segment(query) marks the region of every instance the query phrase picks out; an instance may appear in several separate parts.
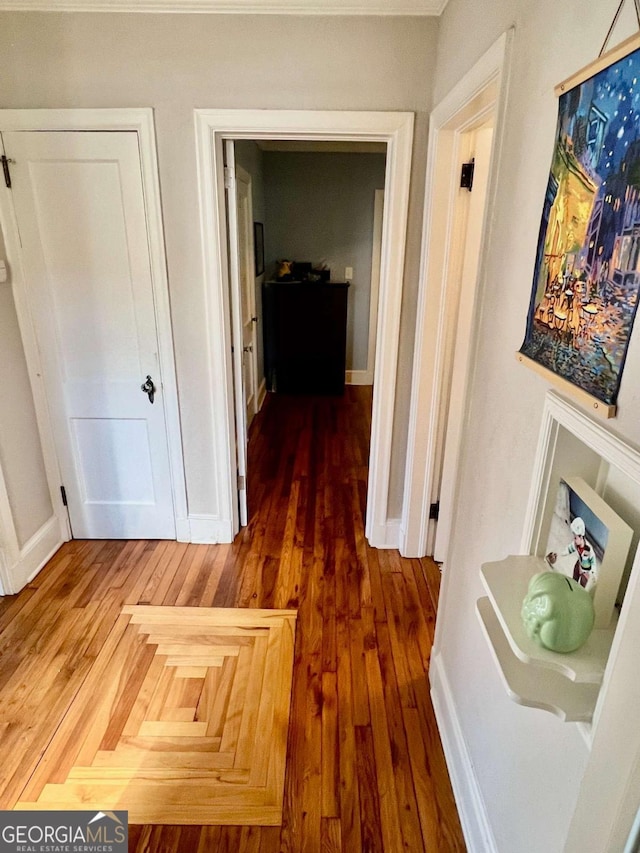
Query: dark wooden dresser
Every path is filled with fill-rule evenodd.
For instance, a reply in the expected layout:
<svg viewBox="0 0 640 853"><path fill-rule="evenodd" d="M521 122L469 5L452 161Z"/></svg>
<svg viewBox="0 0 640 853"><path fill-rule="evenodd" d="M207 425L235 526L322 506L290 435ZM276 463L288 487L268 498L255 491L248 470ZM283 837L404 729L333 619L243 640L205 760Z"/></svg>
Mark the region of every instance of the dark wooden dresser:
<svg viewBox="0 0 640 853"><path fill-rule="evenodd" d="M265 369L267 389L273 392L315 394L340 394L344 393L347 309L349 283L343 282L268 281L263 284L263 317Z"/></svg>

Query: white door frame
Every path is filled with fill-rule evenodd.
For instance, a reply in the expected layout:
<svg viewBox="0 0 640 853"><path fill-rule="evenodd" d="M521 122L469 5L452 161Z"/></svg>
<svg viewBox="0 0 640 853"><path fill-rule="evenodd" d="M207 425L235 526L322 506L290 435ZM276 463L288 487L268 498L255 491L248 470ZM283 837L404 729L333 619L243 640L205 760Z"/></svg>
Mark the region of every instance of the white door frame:
<svg viewBox="0 0 640 853"><path fill-rule="evenodd" d="M253 187L251 175L236 163L235 168L237 181L246 183L248 188L248 209L249 219L247 237L248 277L250 282L248 307L250 308L251 320L251 335L250 344L251 348L245 356L251 365L252 388L245 390L248 400L252 398L248 391L252 391L253 401L250 413L248 407L246 411L248 428L249 430L258 411L258 376L257 353L257 317L255 275L255 253L253 199ZM247 308L244 304L245 299L241 299L241 307ZM247 345L244 336L242 342L243 347ZM248 327L245 323L243 330Z"/></svg>
<svg viewBox="0 0 640 853"><path fill-rule="evenodd" d="M429 522L429 511L444 445L441 418L443 387L442 378L450 367L445 361L454 355L447 352L448 322L456 296L449 285L452 277L448 262L455 230L456 197L459 190L458 154L462 135L493 110L497 114L485 210L492 211L495 200L507 91L505 70L512 34L511 30L502 35L431 113L427 165L418 310L415 343L404 496L400 535L400 551L406 557L421 557L431 552L434 527ZM467 386L476 344L475 328L467 345L462 385ZM484 250L479 257L476 287L478 302L484 278ZM461 435L466 414L466 405L461 408L457 433ZM489 237L490 221L485 224L485 246Z"/></svg>
<svg viewBox="0 0 640 853"><path fill-rule="evenodd" d="M242 385L244 393L246 432L248 432L258 409L257 403L258 395L257 378L258 374L257 361L257 339L256 328L257 324L255 294L255 259L253 205L253 188L251 175L240 165L234 163L233 168L236 185L236 196L239 183L247 184L248 199L249 227L247 233L247 254L249 262L248 271L250 282L251 302L250 306L252 318L250 351L242 356ZM245 347L244 328L244 294L240 293L240 324L239 329L241 336L238 343L241 348ZM250 389L245 386L244 377L244 366L245 358L251 362L251 373L254 386ZM253 410L250 415L246 403L251 397L250 390L253 395Z"/></svg>
<svg viewBox="0 0 640 853"><path fill-rule="evenodd" d="M12 513L3 472L0 466L0 596L15 592L11 568L20 562L20 545ZM56 530L54 537L56 541L60 541L60 533Z"/></svg>
<svg viewBox="0 0 640 853"><path fill-rule="evenodd" d="M179 411L161 206L153 110L146 108L87 109L0 110L0 132L17 131L135 131L138 136L142 180L149 241L149 251L165 415L177 539L184 542L190 539ZM51 501L60 527L62 541L70 539L71 535L66 509L63 505L60 492L60 472L48 407L43 375L22 261L19 234L10 190L0 193L0 225L6 238L8 259L11 266L14 299L33 395ZM0 503L4 503L5 491L0 489Z"/></svg>
<svg viewBox="0 0 640 853"><path fill-rule="evenodd" d="M249 202L251 209L251 229L253 225L251 197L252 188L250 175L235 162L235 145L233 140L225 140L227 204L226 209L229 234L229 260L231 307L231 334L233 354L232 359L233 368L236 445L236 467L238 479L239 524L245 526L248 522L247 481L248 422L247 409L247 390L245 382L244 361L244 304L243 284L241 279L240 234L241 223L239 214L238 193L239 180L243 180L248 184ZM255 294L254 269L253 256L251 261L252 287ZM253 246L253 238L251 234L250 245ZM254 324L252 334L256 335Z"/></svg>
<svg viewBox="0 0 640 853"><path fill-rule="evenodd" d="M359 385L372 385L374 381L374 374L379 293L383 214L384 206L384 189L375 189L374 196L373 239L371 258L371 266L368 335L367 358L366 370L346 370L346 384Z"/></svg>
<svg viewBox="0 0 640 853"><path fill-rule="evenodd" d="M198 177L204 274L209 324L208 355L212 373L212 411L221 519L229 525L229 534L232 539L238 529L233 383L231 369L231 348L227 240L224 198L223 140L227 138L385 142L387 149L379 311L368 490L366 536L371 545L384 548L398 547L397 525L389 521L387 512L400 319L413 133L413 114L397 112L332 112L264 110L202 110L195 110Z"/></svg>
<svg viewBox="0 0 640 853"><path fill-rule="evenodd" d="M455 488L462 447L462 434L468 389L469 373L469 349L476 320L478 289L478 273L484 242L487 236L487 186L492 153L496 106L495 101L489 108L487 117L478 116L478 125L459 135L459 164L474 157L473 192L458 188L458 201L466 221L453 224L447 293L452 290L451 307L448 316L442 373L439 377L440 387L440 416L439 427L440 441L434 453L439 467L434 470L431 503L437 503L439 510L437 523L433 522L434 536L427 539L427 551L438 562L445 561L455 516Z"/></svg>

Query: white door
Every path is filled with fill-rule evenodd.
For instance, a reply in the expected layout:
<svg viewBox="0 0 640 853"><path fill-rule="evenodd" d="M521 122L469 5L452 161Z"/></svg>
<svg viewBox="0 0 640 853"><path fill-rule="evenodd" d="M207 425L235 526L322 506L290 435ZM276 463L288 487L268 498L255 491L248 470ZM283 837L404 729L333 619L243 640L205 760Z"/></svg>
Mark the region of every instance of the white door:
<svg viewBox="0 0 640 853"><path fill-rule="evenodd" d="M231 297L233 357L238 487L238 502L240 525L245 526L248 522L247 491L247 459L248 429L257 411L257 345L256 336L253 214L250 176L240 167L235 164L234 142L228 139L225 144L225 179L229 241L229 262Z"/></svg>
<svg viewBox="0 0 640 853"><path fill-rule="evenodd" d="M257 412L257 357L255 287L255 266L251 177L240 167L236 165L236 196L238 223L238 267L242 332L244 402L246 412L247 431Z"/></svg>
<svg viewBox="0 0 640 853"><path fill-rule="evenodd" d="M476 296L479 261L481 252L493 135L493 126L491 124L470 132L468 141L474 158L474 177L461 243L463 250L457 298L457 304L453 304L451 314L452 328L449 335L448 352L445 363L450 365L448 374L442 377L442 441L444 445L439 476L436 480L439 511L433 555L436 561L442 562L446 559L455 511L454 502L463 431L469 368L469 351L475 319ZM460 189L460 194L468 193L467 189Z"/></svg>
<svg viewBox="0 0 640 853"><path fill-rule="evenodd" d="M43 366L45 389L52 420L62 482L66 492L72 533L75 538L175 538L175 524L152 288L149 248L137 134L133 132L12 132L2 134L6 156L11 159L12 189L27 287ZM141 387L145 382L156 391L148 395Z"/></svg>

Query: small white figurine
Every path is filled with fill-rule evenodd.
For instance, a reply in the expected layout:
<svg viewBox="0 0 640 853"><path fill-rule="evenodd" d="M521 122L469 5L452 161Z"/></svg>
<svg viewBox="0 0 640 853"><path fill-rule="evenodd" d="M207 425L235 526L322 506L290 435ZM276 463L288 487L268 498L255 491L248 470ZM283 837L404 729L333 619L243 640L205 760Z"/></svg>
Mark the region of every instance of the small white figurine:
<svg viewBox="0 0 640 853"><path fill-rule="evenodd" d="M577 558L573 573L573 579L589 592L594 588L597 578L596 562L594 550L585 537L585 524L581 517L576 516L571 523L570 528L574 535L573 539L559 556L564 556L575 553ZM550 565L554 565L558 556L555 552L550 552L546 558Z"/></svg>

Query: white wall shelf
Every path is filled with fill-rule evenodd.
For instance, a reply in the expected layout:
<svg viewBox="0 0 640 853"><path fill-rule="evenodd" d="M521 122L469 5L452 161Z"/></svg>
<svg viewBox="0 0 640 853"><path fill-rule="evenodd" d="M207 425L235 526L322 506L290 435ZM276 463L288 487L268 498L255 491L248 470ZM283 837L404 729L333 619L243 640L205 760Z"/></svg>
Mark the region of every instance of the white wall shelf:
<svg viewBox="0 0 640 853"><path fill-rule="evenodd" d="M529 580L537 573L550 570L541 556L511 556L502 561L483 564L481 571L481 578L512 653L523 663L555 672L572 682L599 685L602 681L615 630L616 620L607 629L594 629L584 645L573 653L557 653L544 648L527 636L521 617L522 603L527 593Z"/></svg>
<svg viewBox="0 0 640 853"><path fill-rule="evenodd" d="M594 629L587 641L581 648L571 653L557 653L544 648L528 637L521 619L521 606L527 593L529 580L537 573L550 570L541 556L509 556L502 561L486 563L481 568L481 578L488 595L478 600L476 607L484 633L489 643L502 680L510 699L519 704L548 711L566 722L591 722L615 631L615 619L608 629Z"/></svg>
<svg viewBox="0 0 640 853"><path fill-rule="evenodd" d="M626 593L640 560L640 451L621 441L598 423L554 392L549 392L545 404L520 554L482 565L480 574L487 595L477 601L477 612L509 699L517 703L551 712L567 722L590 722L588 742L590 746L610 684L611 670L628 616ZM559 481L578 477L635 531L616 601L624 604L619 618L617 607L608 627L594 628L586 643L573 653L563 654L544 649L527 636L521 617L521 610L531 576L550 569L545 559Z"/></svg>
<svg viewBox="0 0 640 853"><path fill-rule="evenodd" d="M504 686L510 699L518 704L551 712L566 722L590 722L598 695L599 689L598 685L576 683L557 673L524 663L514 655L491 602L486 596L477 601L477 609L484 632L490 646Z"/></svg>

